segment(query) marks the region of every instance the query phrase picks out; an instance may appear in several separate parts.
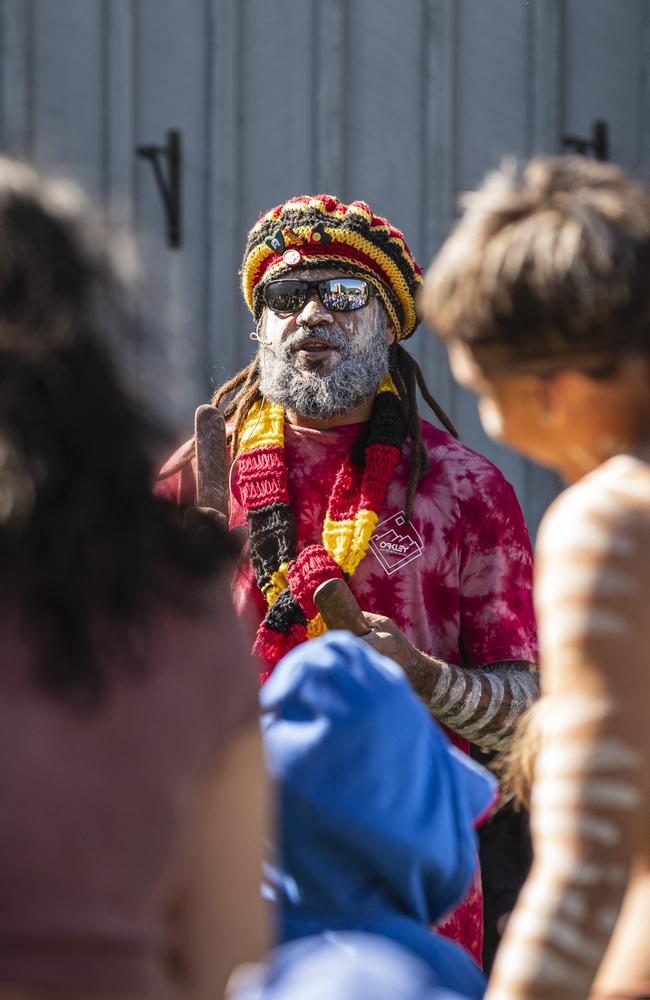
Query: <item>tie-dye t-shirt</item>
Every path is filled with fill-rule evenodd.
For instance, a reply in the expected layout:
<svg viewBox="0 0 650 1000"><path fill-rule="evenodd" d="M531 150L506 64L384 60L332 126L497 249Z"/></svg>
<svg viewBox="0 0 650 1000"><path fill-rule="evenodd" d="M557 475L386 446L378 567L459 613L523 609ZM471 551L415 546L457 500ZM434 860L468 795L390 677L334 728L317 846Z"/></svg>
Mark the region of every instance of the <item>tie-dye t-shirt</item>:
<svg viewBox="0 0 650 1000"><path fill-rule="evenodd" d="M416 648L445 661L470 667L510 660L537 661L537 650L532 595L532 554L527 529L513 489L493 464L430 423L422 420L422 435L432 468L418 486L410 522L404 512L409 472L410 444L407 440L367 553L349 583L362 609L392 618ZM298 549L321 540L323 521L336 472L363 425L352 424L325 431L301 428L285 423L285 447L291 504L296 520ZM444 926L444 932L462 944L479 960L482 935L481 895L477 889ZM256 584L252 567L245 550L234 578L234 600L239 613L252 614L257 626L265 614L265 601ZM195 503L193 472L187 465L181 474L159 482L157 492L186 503ZM231 527L245 523L235 464L231 474ZM468 742L450 733L453 741L467 751Z"/></svg>
<svg viewBox="0 0 650 1000"><path fill-rule="evenodd" d="M391 617L416 648L446 661L468 665L482 665L504 660L536 661L536 642L532 597L531 548L523 517L513 490L495 466L447 434L422 421L422 432L432 468L418 488L410 523L404 513L410 454L408 442L388 493L368 551L349 583L362 609ZM320 541L327 503L338 468L362 428L358 423L323 432L285 424L285 446L291 503L297 523L297 549ZM249 559L243 558L234 584L235 604L241 610L255 608L260 621L265 611L265 602L257 586ZM231 478L231 526L246 522L239 495L236 462Z"/></svg>

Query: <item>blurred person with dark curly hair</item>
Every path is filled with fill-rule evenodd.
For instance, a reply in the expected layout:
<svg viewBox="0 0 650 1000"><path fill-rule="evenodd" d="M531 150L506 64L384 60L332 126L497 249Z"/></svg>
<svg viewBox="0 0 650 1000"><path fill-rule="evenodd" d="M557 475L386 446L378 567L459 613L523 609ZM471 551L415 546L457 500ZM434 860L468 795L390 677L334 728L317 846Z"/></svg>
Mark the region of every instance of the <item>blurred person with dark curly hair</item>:
<svg viewBox="0 0 650 1000"><path fill-rule="evenodd" d="M211 523L192 531L179 523L177 511L150 494L160 431L123 388L105 345L107 338L135 332L106 242L75 188L43 180L24 165L0 158L0 631L3 655L0 682L0 998L45 997L218 998L234 965L261 956L267 939L258 888L265 798L254 675L248 651L250 641L233 612L228 580L235 551L227 536Z"/></svg>
<svg viewBox="0 0 650 1000"><path fill-rule="evenodd" d="M534 159L522 170L504 167L467 198L466 212L433 264L425 283L423 306L428 319L446 340L456 378L476 392L487 432L558 471L570 486L546 514L539 536L535 602L539 620L543 699L531 720L521 747L517 783L532 779L531 826L535 856L532 871L508 926L487 994L491 1000L584 1000L586 996L650 997L650 726L650 620L647 609L650 586L650 195L616 166L577 158Z"/></svg>

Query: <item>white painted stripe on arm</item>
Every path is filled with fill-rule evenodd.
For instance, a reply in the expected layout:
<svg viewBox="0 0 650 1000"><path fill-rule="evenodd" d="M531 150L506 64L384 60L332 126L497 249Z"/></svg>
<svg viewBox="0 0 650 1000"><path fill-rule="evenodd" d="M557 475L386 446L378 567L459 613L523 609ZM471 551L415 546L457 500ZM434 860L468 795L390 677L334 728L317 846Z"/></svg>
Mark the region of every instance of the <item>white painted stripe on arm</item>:
<svg viewBox="0 0 650 1000"><path fill-rule="evenodd" d="M588 746L582 739L563 743L555 742L540 751L535 767L536 781L545 777L554 778L558 775L571 773L577 771L585 773L612 772L638 769L643 761L641 754L622 740L615 737L606 737Z"/></svg>
<svg viewBox="0 0 650 1000"><path fill-rule="evenodd" d="M541 837L578 836L610 848L620 842L622 835L621 830L618 824L602 817L584 813L580 815L568 815L564 812L549 811L543 814L536 813L531 819L531 830Z"/></svg>
<svg viewBox="0 0 650 1000"><path fill-rule="evenodd" d="M627 810L632 809L639 805L643 797L639 788L619 779L593 778L581 781L567 777L553 776L538 779L534 784L531 796L532 802L541 809L571 806L580 807L585 805Z"/></svg>
<svg viewBox="0 0 650 1000"><path fill-rule="evenodd" d="M488 673L486 676L491 690L491 698L485 712L472 728L467 730L468 735L471 732L476 735L482 733L490 724L494 719L502 707L505 694L505 687L502 678L497 674Z"/></svg>
<svg viewBox="0 0 650 1000"><path fill-rule="evenodd" d="M603 598L622 595L632 592L635 586L635 581L632 574L607 566L600 567L596 573L590 563L574 563L562 566L562 574L545 574L536 586L535 595L538 610L555 609L557 604L570 600L589 592L591 600L595 596Z"/></svg>
<svg viewBox="0 0 650 1000"><path fill-rule="evenodd" d="M461 725L467 721L475 712L479 705L483 689L482 680L477 677L472 677L469 695L467 696L465 706L455 715L455 725Z"/></svg>

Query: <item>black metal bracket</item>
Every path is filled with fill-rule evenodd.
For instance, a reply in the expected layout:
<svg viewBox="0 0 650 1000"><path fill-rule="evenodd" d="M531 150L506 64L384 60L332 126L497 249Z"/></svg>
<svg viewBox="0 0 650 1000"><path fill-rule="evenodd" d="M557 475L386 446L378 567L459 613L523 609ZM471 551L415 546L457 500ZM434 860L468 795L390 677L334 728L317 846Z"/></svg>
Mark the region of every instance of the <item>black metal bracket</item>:
<svg viewBox="0 0 650 1000"><path fill-rule="evenodd" d="M602 161L607 161L609 156L609 144L608 123L604 120L597 120L592 123L592 135L590 139L569 135L565 135L562 139L562 144L564 148L569 148L574 149L579 155L588 155L592 152L595 159Z"/></svg>
<svg viewBox="0 0 650 1000"><path fill-rule="evenodd" d="M135 149L138 156L149 161L151 164L164 207L167 226L167 237L169 246L178 249L181 245L182 230L181 223L182 142L180 130L172 129L166 133L166 146L140 145ZM166 176L163 167L162 160L166 160Z"/></svg>

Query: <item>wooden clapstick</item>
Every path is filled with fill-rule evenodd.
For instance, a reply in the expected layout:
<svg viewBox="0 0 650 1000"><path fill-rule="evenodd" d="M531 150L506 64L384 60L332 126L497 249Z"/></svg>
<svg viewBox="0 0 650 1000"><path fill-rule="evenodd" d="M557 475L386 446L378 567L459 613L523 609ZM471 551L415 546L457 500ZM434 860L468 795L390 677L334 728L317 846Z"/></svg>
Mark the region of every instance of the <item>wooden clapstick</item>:
<svg viewBox="0 0 650 1000"><path fill-rule="evenodd" d="M328 629L340 629L347 630L360 637L365 636L371 631L360 607L350 589L344 580L340 578L332 578L319 585L314 592L314 602L320 613Z"/></svg>

